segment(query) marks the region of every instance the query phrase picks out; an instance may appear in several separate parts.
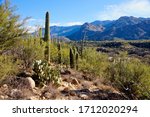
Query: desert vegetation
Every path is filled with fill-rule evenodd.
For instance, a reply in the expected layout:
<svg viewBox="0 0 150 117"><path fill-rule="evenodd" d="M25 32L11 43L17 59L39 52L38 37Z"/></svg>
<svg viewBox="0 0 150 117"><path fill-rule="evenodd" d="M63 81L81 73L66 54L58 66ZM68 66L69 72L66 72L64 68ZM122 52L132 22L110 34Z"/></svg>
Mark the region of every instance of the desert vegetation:
<svg viewBox="0 0 150 117"><path fill-rule="evenodd" d="M52 40L50 36L49 12L46 13L45 20L45 27L44 36L42 36L42 30L41 26L38 30L38 35L30 34L27 31L23 26L24 22L18 23L19 19L19 16L14 15L13 9L14 8L10 7L8 0L6 3L0 5L0 51L0 99L150 99L150 55L149 57L150 49L150 42L146 40L142 41L122 41L124 40L114 41L90 42L81 40L81 42L66 42L60 41L56 38Z"/></svg>

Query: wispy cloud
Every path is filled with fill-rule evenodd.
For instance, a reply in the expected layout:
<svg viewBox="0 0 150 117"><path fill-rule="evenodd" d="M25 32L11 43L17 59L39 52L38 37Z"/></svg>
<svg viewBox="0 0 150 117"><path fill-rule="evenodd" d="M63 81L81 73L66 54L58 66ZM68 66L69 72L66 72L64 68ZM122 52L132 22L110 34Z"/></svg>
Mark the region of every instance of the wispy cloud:
<svg viewBox="0 0 150 117"><path fill-rule="evenodd" d="M26 28L28 31L28 33L32 33L36 31L37 31L37 27L35 26L26 26Z"/></svg>
<svg viewBox="0 0 150 117"><path fill-rule="evenodd" d="M44 27L44 25L45 25L43 20L39 19L29 19L27 22L26 28L27 28L29 33L36 32L34 31L38 30L39 27ZM70 26L77 25L81 25L84 23L80 22L71 22L63 23L58 22L54 23L50 23L50 26ZM41 23L36 23L39 22Z"/></svg>
<svg viewBox="0 0 150 117"><path fill-rule="evenodd" d="M150 0L126 0L128 1L118 4L116 4L105 6L105 9L101 12L100 13L98 16L99 19L102 20L111 20L116 19L122 16L129 16L144 17L150 17Z"/></svg>
<svg viewBox="0 0 150 117"><path fill-rule="evenodd" d="M69 26L78 25L82 25L84 23L80 22L67 22L69 23L65 23L64 26Z"/></svg>
<svg viewBox="0 0 150 117"><path fill-rule="evenodd" d="M55 23L51 23L51 26L69 26L78 25L82 25L84 23L82 22L72 22L62 23L59 22Z"/></svg>

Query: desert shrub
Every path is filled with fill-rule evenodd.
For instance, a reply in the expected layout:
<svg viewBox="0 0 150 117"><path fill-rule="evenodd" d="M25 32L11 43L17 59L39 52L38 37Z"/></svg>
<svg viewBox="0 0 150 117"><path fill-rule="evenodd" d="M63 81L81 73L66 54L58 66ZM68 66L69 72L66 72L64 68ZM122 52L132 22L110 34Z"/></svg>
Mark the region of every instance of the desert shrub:
<svg viewBox="0 0 150 117"><path fill-rule="evenodd" d="M69 65L70 62L68 61L70 61L69 56L70 46L67 44L63 43L62 45L61 54L62 59L61 60L62 64L67 65Z"/></svg>
<svg viewBox="0 0 150 117"><path fill-rule="evenodd" d="M150 81L150 66L144 64L139 60L134 58L121 57L117 57L119 58L116 58L114 63L111 63L108 67L106 71L106 78L108 78L114 87L118 88L121 92L125 93L130 99L150 99L150 85L149 87Z"/></svg>
<svg viewBox="0 0 150 117"><path fill-rule="evenodd" d="M33 65L33 69L35 73L34 79L39 85L43 85L51 82L54 84L59 85L61 82L60 73L59 69L53 66L54 67L50 66L50 65L47 61L43 61L39 60L38 61L36 60Z"/></svg>
<svg viewBox="0 0 150 117"><path fill-rule="evenodd" d="M87 72L94 75L103 76L104 71L107 67L109 63L108 62L108 56L105 54L100 53L96 52L96 51L95 49L87 48L83 51L83 59L80 59L79 62L79 70L86 72Z"/></svg>
<svg viewBox="0 0 150 117"><path fill-rule="evenodd" d="M22 46L21 51L18 56L18 58L22 60L24 64L25 68L30 68L32 65L34 60L43 60L44 58L44 45L45 47L44 42L41 46L40 43L40 39L36 38L36 39L29 38L25 40L21 40L20 43L19 47L17 48L20 48L20 45Z"/></svg>
<svg viewBox="0 0 150 117"><path fill-rule="evenodd" d="M61 50L60 48L61 54L61 64L65 65L69 65L69 45L65 44L66 43L61 43ZM58 52L57 43L51 43L50 47L51 46L50 48L51 58L52 63L53 62L58 63Z"/></svg>
<svg viewBox="0 0 150 117"><path fill-rule="evenodd" d="M14 59L12 56L2 55L0 55L0 81L3 81L7 76L16 74L18 71L18 64L21 62L17 60L15 62Z"/></svg>
<svg viewBox="0 0 150 117"><path fill-rule="evenodd" d="M58 52L57 45L53 43L51 43L50 46L50 53L51 61L57 63L58 59Z"/></svg>

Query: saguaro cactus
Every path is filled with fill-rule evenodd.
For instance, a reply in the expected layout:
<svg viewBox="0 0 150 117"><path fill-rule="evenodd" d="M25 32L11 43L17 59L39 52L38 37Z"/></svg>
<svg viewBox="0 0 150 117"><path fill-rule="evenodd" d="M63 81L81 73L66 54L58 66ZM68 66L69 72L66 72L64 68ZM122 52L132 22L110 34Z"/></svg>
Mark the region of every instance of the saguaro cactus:
<svg viewBox="0 0 150 117"><path fill-rule="evenodd" d="M72 48L70 48L70 68L74 68L75 67L74 63L75 65L74 60L74 56Z"/></svg>
<svg viewBox="0 0 150 117"><path fill-rule="evenodd" d="M39 28L39 35L40 41L40 45L42 45L42 28Z"/></svg>
<svg viewBox="0 0 150 117"><path fill-rule="evenodd" d="M49 12L46 12L45 26L45 30L44 41L47 43L45 49L45 57L47 61L50 61L50 30L49 17Z"/></svg>
<svg viewBox="0 0 150 117"><path fill-rule="evenodd" d="M75 56L76 58L75 64L76 62L75 67L77 71L78 69L78 61L79 55L77 51Z"/></svg>
<svg viewBox="0 0 150 117"><path fill-rule="evenodd" d="M74 47L72 48L70 48L70 68L76 68L74 69L78 70L78 61L79 55L76 48Z"/></svg>
<svg viewBox="0 0 150 117"><path fill-rule="evenodd" d="M58 63L61 64L61 45L59 41L57 45L58 51Z"/></svg>

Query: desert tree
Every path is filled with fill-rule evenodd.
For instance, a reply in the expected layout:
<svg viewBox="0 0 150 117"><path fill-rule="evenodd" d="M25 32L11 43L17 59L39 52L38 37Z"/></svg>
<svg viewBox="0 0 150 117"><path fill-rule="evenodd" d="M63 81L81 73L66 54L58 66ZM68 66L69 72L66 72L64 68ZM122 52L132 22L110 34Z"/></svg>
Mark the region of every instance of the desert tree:
<svg viewBox="0 0 150 117"><path fill-rule="evenodd" d="M27 33L27 31L24 26L23 26L26 21L28 18L25 19L21 21L19 18L19 17L20 16L15 14L15 10L16 8L10 4L9 0L6 0L0 4L0 48L1 50L4 49L11 47L15 44L16 44L17 40L21 37Z"/></svg>

